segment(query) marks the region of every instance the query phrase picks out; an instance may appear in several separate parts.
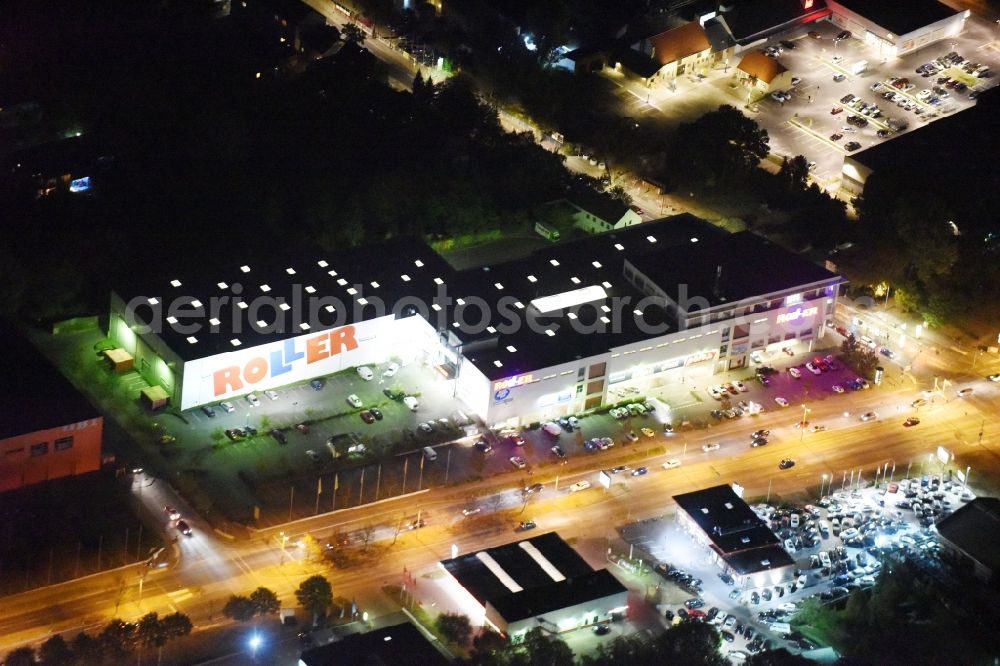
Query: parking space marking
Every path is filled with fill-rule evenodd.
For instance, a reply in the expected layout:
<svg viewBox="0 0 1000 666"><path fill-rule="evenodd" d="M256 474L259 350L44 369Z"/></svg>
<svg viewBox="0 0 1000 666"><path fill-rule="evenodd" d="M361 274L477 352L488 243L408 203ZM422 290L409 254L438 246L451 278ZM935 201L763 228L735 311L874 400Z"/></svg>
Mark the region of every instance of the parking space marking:
<svg viewBox="0 0 1000 666"><path fill-rule="evenodd" d="M793 117L788 120L788 124L799 129L813 138L830 147L834 148L842 153L846 154L846 149L822 135L798 121L797 117Z"/></svg>

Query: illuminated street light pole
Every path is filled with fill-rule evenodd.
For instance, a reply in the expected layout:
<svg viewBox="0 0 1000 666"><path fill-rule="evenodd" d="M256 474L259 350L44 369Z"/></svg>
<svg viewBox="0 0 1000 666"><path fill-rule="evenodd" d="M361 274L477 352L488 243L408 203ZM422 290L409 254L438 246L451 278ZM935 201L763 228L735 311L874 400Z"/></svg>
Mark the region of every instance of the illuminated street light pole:
<svg viewBox="0 0 1000 666"><path fill-rule="evenodd" d="M256 653L257 649L260 645L261 641L260 637L255 633L251 638L249 642L250 647L252 652L252 657L253 663L256 663Z"/></svg>
<svg viewBox="0 0 1000 666"><path fill-rule="evenodd" d="M287 554L286 548L285 547L290 537L283 532L279 532L279 538L281 545L281 554L280 561L279 565L283 565L284 559Z"/></svg>

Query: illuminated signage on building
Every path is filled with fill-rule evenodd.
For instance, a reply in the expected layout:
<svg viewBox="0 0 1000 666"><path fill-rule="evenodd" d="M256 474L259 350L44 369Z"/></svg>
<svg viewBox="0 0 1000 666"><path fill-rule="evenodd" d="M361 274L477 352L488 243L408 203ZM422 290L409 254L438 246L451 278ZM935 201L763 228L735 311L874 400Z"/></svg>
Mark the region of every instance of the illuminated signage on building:
<svg viewBox="0 0 1000 666"><path fill-rule="evenodd" d="M71 180L69 191L74 193L87 191L91 188L90 180L90 176Z"/></svg>
<svg viewBox="0 0 1000 666"><path fill-rule="evenodd" d="M717 355L715 350L702 352L688 356L685 361L685 366L689 366L711 360Z"/></svg>
<svg viewBox="0 0 1000 666"><path fill-rule="evenodd" d="M493 389L495 393L505 389L509 389L535 382L532 374L526 374L507 378L505 379L494 382Z"/></svg>
<svg viewBox="0 0 1000 666"><path fill-rule="evenodd" d="M241 366L235 365L215 371L212 375L215 397L229 392L242 390L246 384L253 385L265 379L279 376L292 371L296 366L313 364L344 352L356 349L358 345L354 326L348 325L303 339L296 338L283 341L282 345L272 350L265 356L252 357Z"/></svg>
<svg viewBox="0 0 1000 666"><path fill-rule="evenodd" d="M801 308L778 315L776 321L778 324L792 322L796 321L803 318L813 316L818 313L818 307L813 307L805 308Z"/></svg>

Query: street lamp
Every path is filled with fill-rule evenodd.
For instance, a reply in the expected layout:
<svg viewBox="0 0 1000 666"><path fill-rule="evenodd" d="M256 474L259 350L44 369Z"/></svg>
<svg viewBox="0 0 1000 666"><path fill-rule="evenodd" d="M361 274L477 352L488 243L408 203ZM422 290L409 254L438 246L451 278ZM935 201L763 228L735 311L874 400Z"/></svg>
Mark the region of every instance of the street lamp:
<svg viewBox="0 0 1000 666"><path fill-rule="evenodd" d="M286 548L285 547L290 537L282 531L279 534L281 545L281 550L282 552L280 564L283 564L284 558L287 554Z"/></svg>
<svg viewBox="0 0 1000 666"><path fill-rule="evenodd" d="M819 495L821 499L823 496L823 490L826 485L828 479L831 479L831 475L824 473L821 476L821 486Z"/></svg>
<svg viewBox="0 0 1000 666"><path fill-rule="evenodd" d="M252 653L252 658L255 664L256 662L256 652L261 643L260 637L255 633L249 641L249 645L251 649Z"/></svg>
<svg viewBox="0 0 1000 666"><path fill-rule="evenodd" d="M804 438L804 433L806 428L807 422L807 415L809 411L804 403L801 405L803 410L801 420L799 425L800 429L800 443Z"/></svg>

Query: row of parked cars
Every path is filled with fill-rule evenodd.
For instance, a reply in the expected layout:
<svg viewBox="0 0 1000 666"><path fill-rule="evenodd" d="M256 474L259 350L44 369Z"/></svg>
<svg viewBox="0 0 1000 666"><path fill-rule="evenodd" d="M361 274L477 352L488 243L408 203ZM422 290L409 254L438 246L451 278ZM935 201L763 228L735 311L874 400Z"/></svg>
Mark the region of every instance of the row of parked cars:
<svg viewBox="0 0 1000 666"><path fill-rule="evenodd" d="M711 397L717 400L722 400L727 393L733 395L748 391L748 387L741 381L737 380L708 387L707 391Z"/></svg>
<svg viewBox="0 0 1000 666"><path fill-rule="evenodd" d="M925 78L932 76L953 67L961 68L966 73L977 78L989 78L992 74L988 65L966 60L956 52L951 52L943 56L924 64L916 68L915 72Z"/></svg>
<svg viewBox="0 0 1000 666"><path fill-rule="evenodd" d="M640 403L630 403L623 406L613 408L608 412L612 417L621 420L633 416L640 416L653 410L651 405Z"/></svg>

